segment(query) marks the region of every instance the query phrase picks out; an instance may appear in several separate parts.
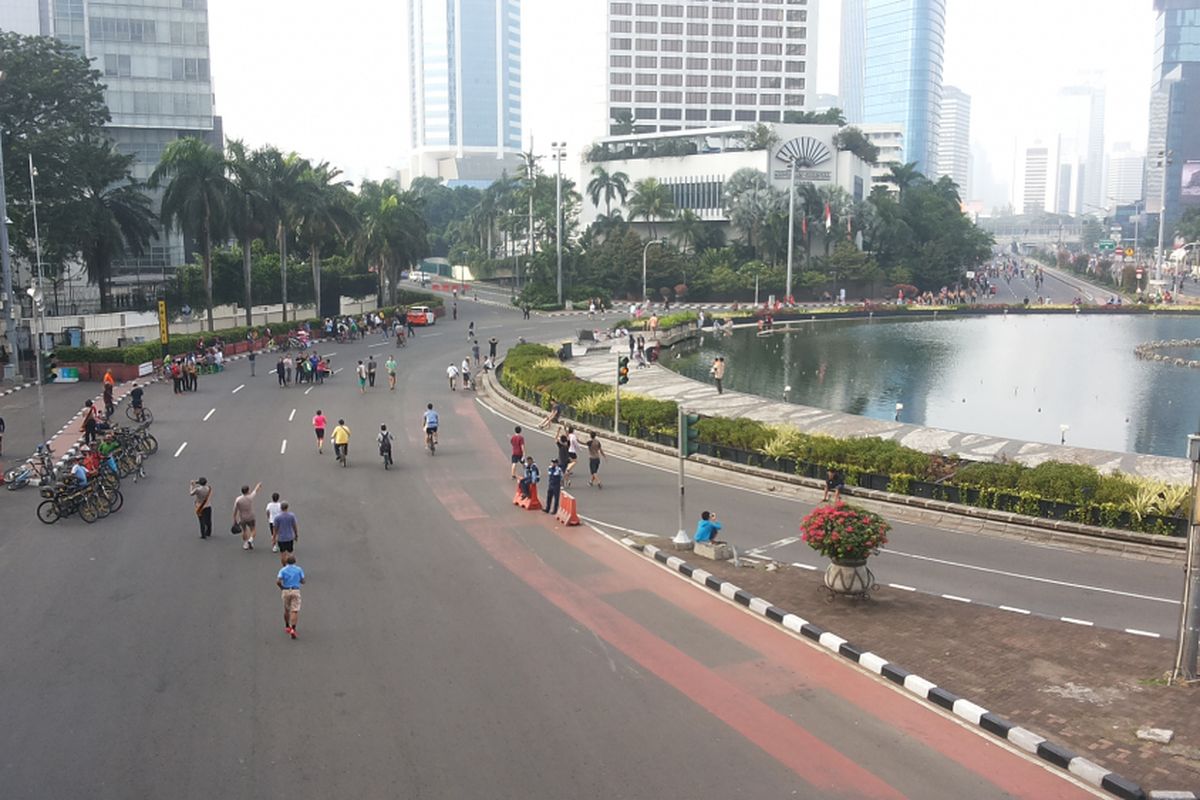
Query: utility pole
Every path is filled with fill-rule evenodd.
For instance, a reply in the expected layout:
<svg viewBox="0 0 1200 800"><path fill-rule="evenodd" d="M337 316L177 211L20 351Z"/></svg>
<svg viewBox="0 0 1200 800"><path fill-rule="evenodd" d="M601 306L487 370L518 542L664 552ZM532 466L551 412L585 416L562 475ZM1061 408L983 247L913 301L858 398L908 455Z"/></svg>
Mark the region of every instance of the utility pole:
<svg viewBox="0 0 1200 800"><path fill-rule="evenodd" d="M36 181L37 172L34 166L32 154L29 154L29 170L35 243L36 274L35 287L29 291L34 303L34 312L38 325L34 345L37 376L37 394L38 398L41 444L47 444L46 425L46 417L43 386L44 374L41 339L45 332L45 301L43 287L42 266L37 208Z"/></svg>
<svg viewBox="0 0 1200 800"><path fill-rule="evenodd" d="M684 467L687 455L687 416L681 404L677 404L678 414L677 427L678 449L678 491L679 495L678 518L678 530L672 542L681 546L689 541L685 528L685 500Z"/></svg>
<svg viewBox="0 0 1200 800"><path fill-rule="evenodd" d="M792 158L790 167L789 190L788 239L785 296L785 302L789 303L792 296L793 266L794 238L795 185L796 165L796 159ZM757 272L756 275L756 297L755 304L757 307Z"/></svg>
<svg viewBox="0 0 1200 800"><path fill-rule="evenodd" d="M562 161L566 154L566 142L553 142L552 147L557 166L556 177L556 219L555 223L556 231L557 271L557 302L559 307L563 307L563 269L562 246L562 226L563 222L562 199L562 176L561 169Z"/></svg>
<svg viewBox="0 0 1200 800"><path fill-rule="evenodd" d="M1197 681L1197 661L1200 639L1198 628L1200 624L1200 552L1200 492L1196 491L1200 483L1200 433L1188 436L1188 457L1193 467L1193 485L1192 504L1189 516L1188 540L1185 570L1185 581L1181 605L1180 629L1177 637L1178 645L1177 654L1171 680Z"/></svg>
<svg viewBox="0 0 1200 800"><path fill-rule="evenodd" d="M1166 204L1168 173L1173 154L1170 150L1165 149L1159 153L1159 164L1162 168L1162 179L1160 191L1160 204L1156 259L1155 264L1155 281L1161 281L1164 256L1164 247L1166 216ZM1170 97L1170 89L1168 89L1168 97ZM1168 110L1170 104L1168 99Z"/></svg>

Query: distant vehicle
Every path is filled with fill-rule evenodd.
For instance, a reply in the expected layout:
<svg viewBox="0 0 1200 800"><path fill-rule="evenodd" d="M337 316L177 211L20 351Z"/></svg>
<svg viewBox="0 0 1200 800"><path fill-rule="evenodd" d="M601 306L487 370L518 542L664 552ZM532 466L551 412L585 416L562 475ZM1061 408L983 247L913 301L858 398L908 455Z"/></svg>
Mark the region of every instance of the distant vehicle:
<svg viewBox="0 0 1200 800"><path fill-rule="evenodd" d="M435 315L432 309L426 306L411 306L407 313L407 321L416 326L425 326L435 324Z"/></svg>

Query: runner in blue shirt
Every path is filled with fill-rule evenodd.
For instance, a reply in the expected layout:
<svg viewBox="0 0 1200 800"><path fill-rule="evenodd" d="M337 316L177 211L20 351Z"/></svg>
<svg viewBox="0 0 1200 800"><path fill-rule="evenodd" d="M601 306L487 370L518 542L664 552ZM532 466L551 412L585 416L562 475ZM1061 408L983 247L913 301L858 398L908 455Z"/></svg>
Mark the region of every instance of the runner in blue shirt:
<svg viewBox="0 0 1200 800"><path fill-rule="evenodd" d="M288 553L286 560L286 564L278 573L276 582L281 591L284 610L285 631L293 639L297 638L296 629L301 602L300 587L305 581L305 575L303 569L296 564L295 555Z"/></svg>

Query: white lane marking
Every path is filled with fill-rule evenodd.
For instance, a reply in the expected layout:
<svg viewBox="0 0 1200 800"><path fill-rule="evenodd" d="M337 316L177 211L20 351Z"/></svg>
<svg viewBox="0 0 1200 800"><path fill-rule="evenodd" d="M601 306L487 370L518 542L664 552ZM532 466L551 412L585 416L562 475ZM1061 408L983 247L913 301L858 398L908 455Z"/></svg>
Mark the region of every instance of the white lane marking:
<svg viewBox="0 0 1200 800"><path fill-rule="evenodd" d="M289 422L293 422L297 409L293 408L291 412L288 419Z"/></svg>
<svg viewBox="0 0 1200 800"><path fill-rule="evenodd" d="M791 564L791 566L811 571L815 571L819 569L819 568L815 566L797 562Z"/></svg>
<svg viewBox="0 0 1200 800"><path fill-rule="evenodd" d="M344 368L339 368L334 370L333 371L332 375L333 373L335 375L341 372Z"/></svg>
<svg viewBox="0 0 1200 800"><path fill-rule="evenodd" d="M336 352L326 353L326 358L331 358L339 354Z"/></svg>
<svg viewBox="0 0 1200 800"><path fill-rule="evenodd" d="M1067 623L1088 627L1095 626L1093 622L1070 617L1062 616L1060 620Z"/></svg>
<svg viewBox="0 0 1200 800"><path fill-rule="evenodd" d="M914 592L917 590L915 588L910 586L899 584L894 583L890 583L887 585L891 588L909 592Z"/></svg>
<svg viewBox="0 0 1200 800"><path fill-rule="evenodd" d="M390 343L386 341L385 342L381 342L374 344L368 345L368 348L375 348L385 346Z"/></svg>
<svg viewBox="0 0 1200 800"><path fill-rule="evenodd" d="M213 408L204 416L202 421L208 421L210 417L214 414L216 409L214 408Z"/></svg>
<svg viewBox="0 0 1200 800"><path fill-rule="evenodd" d="M437 333L422 333L420 338L427 338L439 336L443 334L439 332Z"/></svg>
<svg viewBox="0 0 1200 800"><path fill-rule="evenodd" d="M174 458L178 458L179 456L187 446L188 442L184 441L175 452L173 456Z"/></svg>
<svg viewBox="0 0 1200 800"><path fill-rule="evenodd" d="M1124 632L1135 635L1153 638L1160 638L1160 634L1138 629L1126 628Z"/></svg>
<svg viewBox="0 0 1200 800"><path fill-rule="evenodd" d="M787 537L759 547L754 548L748 552L752 554L762 554L767 551L772 549L776 549L796 543L800 541L800 537Z"/></svg>
<svg viewBox="0 0 1200 800"><path fill-rule="evenodd" d="M242 384L232 390L231 394L235 394L237 393L244 388L245 384Z"/></svg>
<svg viewBox="0 0 1200 800"><path fill-rule="evenodd" d="M287 439L283 439L281 444L280 455L286 454L287 443Z"/></svg>
<svg viewBox="0 0 1200 800"><path fill-rule="evenodd" d="M1178 600L1122 591L1113 589L1046 578L947 560L889 549L881 551L881 555L894 555L976 571L1069 588L1088 590L1136 599L1175 605L1179 604Z"/></svg>
<svg viewBox="0 0 1200 800"><path fill-rule="evenodd" d="M955 595L947 594L942 594L939 596L945 599L952 600L963 603L972 603L971 599Z"/></svg>
<svg viewBox="0 0 1200 800"><path fill-rule="evenodd" d="M304 395L308 395L313 389L315 387L310 387L305 390Z"/></svg>
<svg viewBox="0 0 1200 800"><path fill-rule="evenodd" d="M1030 615L1031 611L1021 608L1013 607L1005 605L1001 605L997 607L1002 610L1023 615Z"/></svg>

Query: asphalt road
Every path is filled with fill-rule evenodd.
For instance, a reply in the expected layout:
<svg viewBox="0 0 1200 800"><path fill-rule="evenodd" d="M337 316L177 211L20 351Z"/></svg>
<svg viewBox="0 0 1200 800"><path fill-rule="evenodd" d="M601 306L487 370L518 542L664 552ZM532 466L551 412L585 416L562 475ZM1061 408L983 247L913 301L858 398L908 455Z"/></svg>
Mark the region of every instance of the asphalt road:
<svg viewBox="0 0 1200 800"><path fill-rule="evenodd" d="M201 392L177 396L161 385L148 393L162 450L149 463L151 478L127 489L125 510L90 527L73 518L45 528L33 519L34 494L0 492L0 720L0 784L4 798L259 797L598 798L771 797L1074 798L1090 793L839 661L634 557L605 538L511 507L506 453L496 441L507 424L444 385L445 364L462 358L464 318L519 329L515 316L477 309L423 333L399 354L403 378L396 394L378 387L363 397L351 381L353 359L392 348L334 345L339 375L322 387L280 389L269 374L250 378L244 361L201 383ZM308 574L298 642L285 637L274 576L279 562L266 546L244 552L227 530L238 485L260 481L264 494L280 490L300 518L299 560ZM318 406L354 430L349 468L317 453L308 420ZM202 474L216 487L214 539L200 540L185 487ZM604 496L638 501L627 481L654 483L657 472L613 462ZM420 450L420 410L430 400L443 411L442 443L435 458ZM381 422L399 433L396 470L385 471L369 442Z"/></svg>

